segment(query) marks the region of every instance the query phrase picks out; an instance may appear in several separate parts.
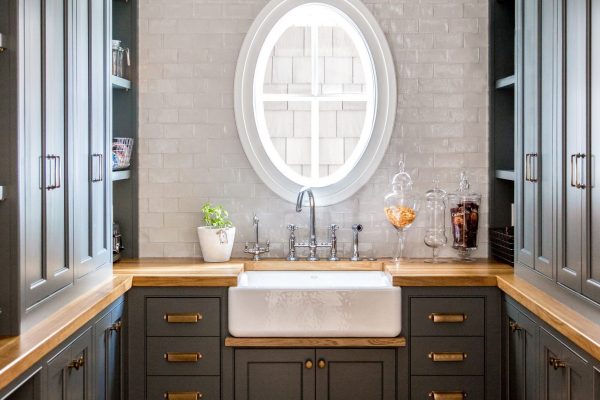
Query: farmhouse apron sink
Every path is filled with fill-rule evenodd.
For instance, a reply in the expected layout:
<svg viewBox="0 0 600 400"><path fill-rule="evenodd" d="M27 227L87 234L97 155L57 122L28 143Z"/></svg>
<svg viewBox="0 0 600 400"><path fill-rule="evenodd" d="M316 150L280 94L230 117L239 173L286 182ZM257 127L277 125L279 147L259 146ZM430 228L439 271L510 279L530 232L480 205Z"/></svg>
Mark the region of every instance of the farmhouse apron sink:
<svg viewBox="0 0 600 400"><path fill-rule="evenodd" d="M395 337L401 332L401 297L400 288L393 287L391 277L386 273L379 271L251 271L240 274L237 287L229 288L229 331L233 336L242 337Z"/></svg>

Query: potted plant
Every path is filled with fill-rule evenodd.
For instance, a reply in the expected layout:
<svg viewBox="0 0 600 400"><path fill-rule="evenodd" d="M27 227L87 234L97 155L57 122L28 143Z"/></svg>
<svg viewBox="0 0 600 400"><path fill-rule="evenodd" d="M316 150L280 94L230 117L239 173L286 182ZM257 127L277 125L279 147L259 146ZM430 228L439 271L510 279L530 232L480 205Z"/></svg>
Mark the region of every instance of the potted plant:
<svg viewBox="0 0 600 400"><path fill-rule="evenodd" d="M203 257L206 262L225 262L230 260L235 236L235 228L229 218L228 213L220 204L214 206L210 203L205 203L201 210L204 214L203 218L205 225L197 228L202 253Z"/></svg>

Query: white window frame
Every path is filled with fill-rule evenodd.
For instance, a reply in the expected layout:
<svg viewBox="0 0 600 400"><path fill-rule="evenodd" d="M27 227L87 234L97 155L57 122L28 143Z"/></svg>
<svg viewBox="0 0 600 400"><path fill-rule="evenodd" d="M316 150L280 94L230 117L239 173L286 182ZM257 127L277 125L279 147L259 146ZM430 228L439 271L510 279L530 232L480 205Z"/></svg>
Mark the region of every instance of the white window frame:
<svg viewBox="0 0 600 400"><path fill-rule="evenodd" d="M374 17L360 0L272 0L262 11L252 25L242 46L236 72L234 94L236 121L241 141L250 162L257 173L269 188L286 200L294 202L298 191L303 186L312 186L320 206L334 204L349 198L367 182L380 164L388 145L393 128L396 110L396 84L393 60L385 37ZM313 53L311 94L269 94L263 92L266 64L277 41L286 29L292 25L286 18L295 18L294 13L300 6L308 4L333 7L340 11L335 13L341 26L351 37L358 51L365 73L365 93L359 94L350 93L329 95L318 93L318 60ZM360 101L366 104L365 121L358 144L351 156L336 172L325 177L318 177L319 154L318 111L319 104L326 101ZM264 107L265 101L302 102L311 102L311 177L301 176L286 164L273 145L267 128ZM318 49L318 19L311 29L311 48L314 54Z"/></svg>

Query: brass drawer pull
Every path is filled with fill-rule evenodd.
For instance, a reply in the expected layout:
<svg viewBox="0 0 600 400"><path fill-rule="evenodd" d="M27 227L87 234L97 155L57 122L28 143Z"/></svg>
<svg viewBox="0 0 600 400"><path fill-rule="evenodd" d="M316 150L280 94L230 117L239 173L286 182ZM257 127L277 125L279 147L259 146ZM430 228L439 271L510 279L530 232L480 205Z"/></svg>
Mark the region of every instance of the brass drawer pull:
<svg viewBox="0 0 600 400"><path fill-rule="evenodd" d="M198 392L165 392L164 395L164 399L169 400L198 400L202 398L203 397L202 393Z"/></svg>
<svg viewBox="0 0 600 400"><path fill-rule="evenodd" d="M553 367L556 370L560 368L566 368L567 366L567 364L559 359L552 357L550 357L548 361L549 365Z"/></svg>
<svg viewBox="0 0 600 400"><path fill-rule="evenodd" d="M203 319L202 314L198 313L168 313L163 315L163 319L168 323L197 323Z"/></svg>
<svg viewBox="0 0 600 400"><path fill-rule="evenodd" d="M198 362L203 357L201 353L195 352L197 353L170 352L169 352L164 354L164 359L168 362L173 362L177 363L181 362L189 363Z"/></svg>
<svg viewBox="0 0 600 400"><path fill-rule="evenodd" d="M467 398L467 394L464 392L445 392L433 391L429 393L429 398L435 400L462 400L466 398Z"/></svg>
<svg viewBox="0 0 600 400"><path fill-rule="evenodd" d="M439 353L433 352L428 353L428 358L435 362L463 362L467 357L467 353L457 352L443 352Z"/></svg>
<svg viewBox="0 0 600 400"><path fill-rule="evenodd" d="M428 318L434 323L464 323L467 319L467 315L463 313L457 314L434 313L431 313Z"/></svg>

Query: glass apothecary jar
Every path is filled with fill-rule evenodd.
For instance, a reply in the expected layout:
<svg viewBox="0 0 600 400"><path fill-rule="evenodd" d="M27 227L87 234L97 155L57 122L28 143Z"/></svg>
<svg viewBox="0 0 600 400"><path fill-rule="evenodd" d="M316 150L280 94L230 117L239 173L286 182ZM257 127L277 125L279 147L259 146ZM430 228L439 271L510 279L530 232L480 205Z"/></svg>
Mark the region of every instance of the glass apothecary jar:
<svg viewBox="0 0 600 400"><path fill-rule="evenodd" d="M477 249L478 241L479 218L481 199L481 194L475 193L470 190L470 184L464 171L461 175L459 187L456 192L449 195L452 234L453 238L453 248L457 250L459 258L464 261L474 261L471 257L472 252Z"/></svg>
<svg viewBox="0 0 600 400"><path fill-rule="evenodd" d="M436 178L434 181L434 188L426 192L424 204L424 211L427 221L426 229L424 239L424 244L432 249L432 258L424 261L434 263L444 262L439 259L439 250L447 244L448 239L446 233L446 222L447 194L444 190L439 188L439 182Z"/></svg>
<svg viewBox="0 0 600 400"><path fill-rule="evenodd" d="M417 216L419 208L419 197L413 190L413 181L411 177L405 170L405 165L404 161L400 161L399 165L400 169L399 173L395 175L392 181L392 191L385 196L384 201L384 210L388 220L396 230L398 237L398 245L394 257L394 261L398 262L407 260L405 254L406 232L413 224Z"/></svg>

